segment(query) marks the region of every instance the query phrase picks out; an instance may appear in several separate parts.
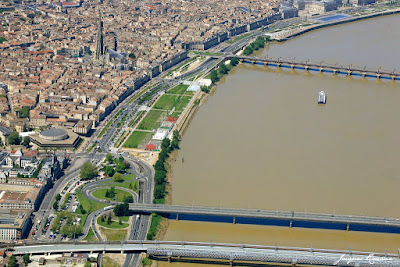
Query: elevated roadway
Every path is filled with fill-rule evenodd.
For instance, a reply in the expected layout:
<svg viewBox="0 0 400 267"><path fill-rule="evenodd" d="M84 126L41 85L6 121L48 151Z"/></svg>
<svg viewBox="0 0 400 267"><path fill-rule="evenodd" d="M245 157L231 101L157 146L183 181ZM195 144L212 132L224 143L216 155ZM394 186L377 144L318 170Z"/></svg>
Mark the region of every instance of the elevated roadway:
<svg viewBox="0 0 400 267"><path fill-rule="evenodd" d="M167 215L172 219L183 220L192 220L247 224L276 225L293 227L314 228L361 231L377 232L400 233L400 219L394 218L390 218L348 215L284 211L224 208L214 207L188 206L151 204L131 203L130 210L136 213L148 214L155 213Z"/></svg>

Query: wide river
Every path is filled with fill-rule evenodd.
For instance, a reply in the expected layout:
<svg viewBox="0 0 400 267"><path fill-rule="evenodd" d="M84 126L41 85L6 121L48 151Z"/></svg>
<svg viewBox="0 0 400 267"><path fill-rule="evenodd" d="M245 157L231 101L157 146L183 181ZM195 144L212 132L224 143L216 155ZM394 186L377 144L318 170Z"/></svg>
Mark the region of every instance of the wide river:
<svg viewBox="0 0 400 267"><path fill-rule="evenodd" d="M285 71L249 64L241 64L219 83L214 93L197 112L183 138L177 160L173 167L172 204L215 206L302 211L394 217L400 217L399 201L400 175L400 82L384 81L299 71ZM392 15L318 30L302 35L284 43L272 44L255 55L336 64L391 70L396 68L400 71L400 58L397 47L400 42L400 15ZM171 221L164 240L205 241L297 246L375 251L386 251L396 253L400 245L400 235L276 227L178 221ZM317 95L320 90L324 90L327 95L327 105L317 105ZM173 263L174 266L187 266L187 263ZM159 265L171 266L164 262Z"/></svg>

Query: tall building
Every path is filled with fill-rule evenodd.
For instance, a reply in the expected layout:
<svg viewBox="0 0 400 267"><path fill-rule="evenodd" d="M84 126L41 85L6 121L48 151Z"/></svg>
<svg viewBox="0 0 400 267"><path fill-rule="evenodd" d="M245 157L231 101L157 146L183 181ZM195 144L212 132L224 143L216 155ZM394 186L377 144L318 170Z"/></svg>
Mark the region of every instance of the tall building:
<svg viewBox="0 0 400 267"><path fill-rule="evenodd" d="M96 61L99 61L101 56L104 54L104 43L103 28L103 24L101 15L99 12L99 19L97 32L96 41L96 49L94 55Z"/></svg>

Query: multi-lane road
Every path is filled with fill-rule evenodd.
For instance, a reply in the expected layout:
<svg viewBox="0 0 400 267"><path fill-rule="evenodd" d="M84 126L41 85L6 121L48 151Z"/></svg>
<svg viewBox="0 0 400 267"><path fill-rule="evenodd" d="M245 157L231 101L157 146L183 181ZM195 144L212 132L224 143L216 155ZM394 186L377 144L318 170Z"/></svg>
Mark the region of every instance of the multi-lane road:
<svg viewBox="0 0 400 267"><path fill-rule="evenodd" d="M78 176L81 168L84 162L92 160L100 160L105 154L85 154L69 155L72 157L71 164L65 171L65 175L62 176L54 185L45 196L38 211L34 212L35 218L35 224L39 219L41 224L38 224L38 230L36 233L35 239L43 239L46 235L42 236L41 231L45 226L46 220L54 211L52 204L56 201L56 195L61 192L64 188L70 181Z"/></svg>

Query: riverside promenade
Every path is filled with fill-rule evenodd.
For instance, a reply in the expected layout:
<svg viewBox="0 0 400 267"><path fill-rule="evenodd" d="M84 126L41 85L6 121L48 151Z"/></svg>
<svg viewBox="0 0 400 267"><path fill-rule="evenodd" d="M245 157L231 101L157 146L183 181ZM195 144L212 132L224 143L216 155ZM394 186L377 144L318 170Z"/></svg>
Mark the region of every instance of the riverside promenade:
<svg viewBox="0 0 400 267"><path fill-rule="evenodd" d="M338 25L346 23L348 23L365 19L371 18L388 15L396 14L400 13L400 8L395 8L397 9L394 9L363 15L360 16L347 18L340 20L317 24L303 27L286 31L282 31L280 35L278 31L278 33L274 35L273 40L280 42L285 41L292 38L297 36L314 30L319 29L326 27Z"/></svg>

